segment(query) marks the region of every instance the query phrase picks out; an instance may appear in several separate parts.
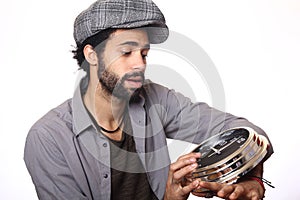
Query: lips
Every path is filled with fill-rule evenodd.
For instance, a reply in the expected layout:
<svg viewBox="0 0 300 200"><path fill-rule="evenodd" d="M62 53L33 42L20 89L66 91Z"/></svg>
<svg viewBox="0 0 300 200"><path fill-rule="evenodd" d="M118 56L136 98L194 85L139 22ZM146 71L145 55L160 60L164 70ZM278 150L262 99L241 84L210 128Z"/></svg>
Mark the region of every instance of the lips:
<svg viewBox="0 0 300 200"><path fill-rule="evenodd" d="M139 76L134 76L136 77L131 77L126 79L126 82L130 88L140 88L142 86L144 78L143 80L143 77Z"/></svg>
<svg viewBox="0 0 300 200"><path fill-rule="evenodd" d="M127 79L127 81L140 82L144 81L143 80L143 78L139 76L135 76L137 77L131 77Z"/></svg>

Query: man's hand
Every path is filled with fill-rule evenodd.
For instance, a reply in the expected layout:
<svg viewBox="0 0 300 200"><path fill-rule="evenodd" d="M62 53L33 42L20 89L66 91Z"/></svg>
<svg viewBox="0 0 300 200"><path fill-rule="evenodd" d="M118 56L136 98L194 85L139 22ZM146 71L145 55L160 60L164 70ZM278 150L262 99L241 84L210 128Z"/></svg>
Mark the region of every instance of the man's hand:
<svg viewBox="0 0 300 200"><path fill-rule="evenodd" d="M260 183L255 180L244 178L242 178L238 183L230 185L224 183L224 184L213 182L205 182L201 181L197 189L202 188L209 189L207 190L212 191L208 193L204 192L197 193L199 192L191 192L195 195L200 197L204 197L209 198L207 197L217 196L224 199L235 200L259 200L263 198L265 190ZM263 164L261 163L255 167L249 174L251 176L257 176L261 177L262 175L263 168Z"/></svg>
<svg viewBox="0 0 300 200"><path fill-rule="evenodd" d="M224 199L235 200L239 199L242 200L258 200L263 198L264 194L264 190L259 183L253 180L245 180L245 181L235 184L230 185L217 183L215 182L200 182L199 185L202 188L204 188L214 192L215 196L217 196ZM193 192L194 195L202 197L209 197L204 193L199 193Z"/></svg>
<svg viewBox="0 0 300 200"><path fill-rule="evenodd" d="M189 174L198 166L197 162L196 162L199 157L200 159L200 153L189 153L178 158L176 162L172 163L170 166L168 177L164 199L167 200L183 200L187 199L191 191L198 187L199 185L199 180L195 180L191 182L187 182L185 178L188 174Z"/></svg>

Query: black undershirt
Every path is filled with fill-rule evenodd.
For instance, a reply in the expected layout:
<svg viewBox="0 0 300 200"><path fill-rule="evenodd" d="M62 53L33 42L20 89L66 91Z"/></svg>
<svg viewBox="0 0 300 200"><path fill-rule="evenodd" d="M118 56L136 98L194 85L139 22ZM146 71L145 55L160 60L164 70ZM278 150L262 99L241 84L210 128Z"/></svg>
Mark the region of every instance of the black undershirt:
<svg viewBox="0 0 300 200"><path fill-rule="evenodd" d="M132 136L127 134L123 132L123 139L120 141L115 141L111 140L111 145L110 143L111 151L111 168L112 184L112 188L111 199L120 199L125 200L125 199L148 200L152 200L157 199L152 190L149 184L145 171L136 151L134 140Z"/></svg>
<svg viewBox="0 0 300 200"><path fill-rule="evenodd" d="M148 181L147 175L142 164L140 159L136 151L136 148L132 132L130 120L128 114L124 119L124 129L122 133L122 139L118 141L113 140L107 137L110 142L111 173L111 199L114 200L157 200L157 198L153 192L150 185ZM99 132L101 129L96 122L92 116L90 115Z"/></svg>

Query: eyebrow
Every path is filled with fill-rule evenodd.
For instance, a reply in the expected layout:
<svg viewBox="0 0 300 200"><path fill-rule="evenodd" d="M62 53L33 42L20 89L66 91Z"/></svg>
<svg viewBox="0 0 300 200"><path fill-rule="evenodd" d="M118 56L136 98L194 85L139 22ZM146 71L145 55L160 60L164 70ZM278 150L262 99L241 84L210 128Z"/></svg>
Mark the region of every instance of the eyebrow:
<svg viewBox="0 0 300 200"><path fill-rule="evenodd" d="M119 46L127 45L132 46L138 47L139 45L139 43L132 41L129 41L119 44ZM143 48L148 49L150 49L150 44L147 44L143 46Z"/></svg>

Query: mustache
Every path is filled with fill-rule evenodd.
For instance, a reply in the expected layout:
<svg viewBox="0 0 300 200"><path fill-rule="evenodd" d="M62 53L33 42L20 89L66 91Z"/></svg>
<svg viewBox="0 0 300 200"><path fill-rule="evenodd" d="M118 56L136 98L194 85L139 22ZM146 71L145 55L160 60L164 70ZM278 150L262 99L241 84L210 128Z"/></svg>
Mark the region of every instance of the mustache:
<svg viewBox="0 0 300 200"><path fill-rule="evenodd" d="M136 71L137 72L133 72L127 73L122 77L120 82L122 83L127 79L128 79L139 76L142 78L142 82L143 80L144 82L145 78L144 72Z"/></svg>

